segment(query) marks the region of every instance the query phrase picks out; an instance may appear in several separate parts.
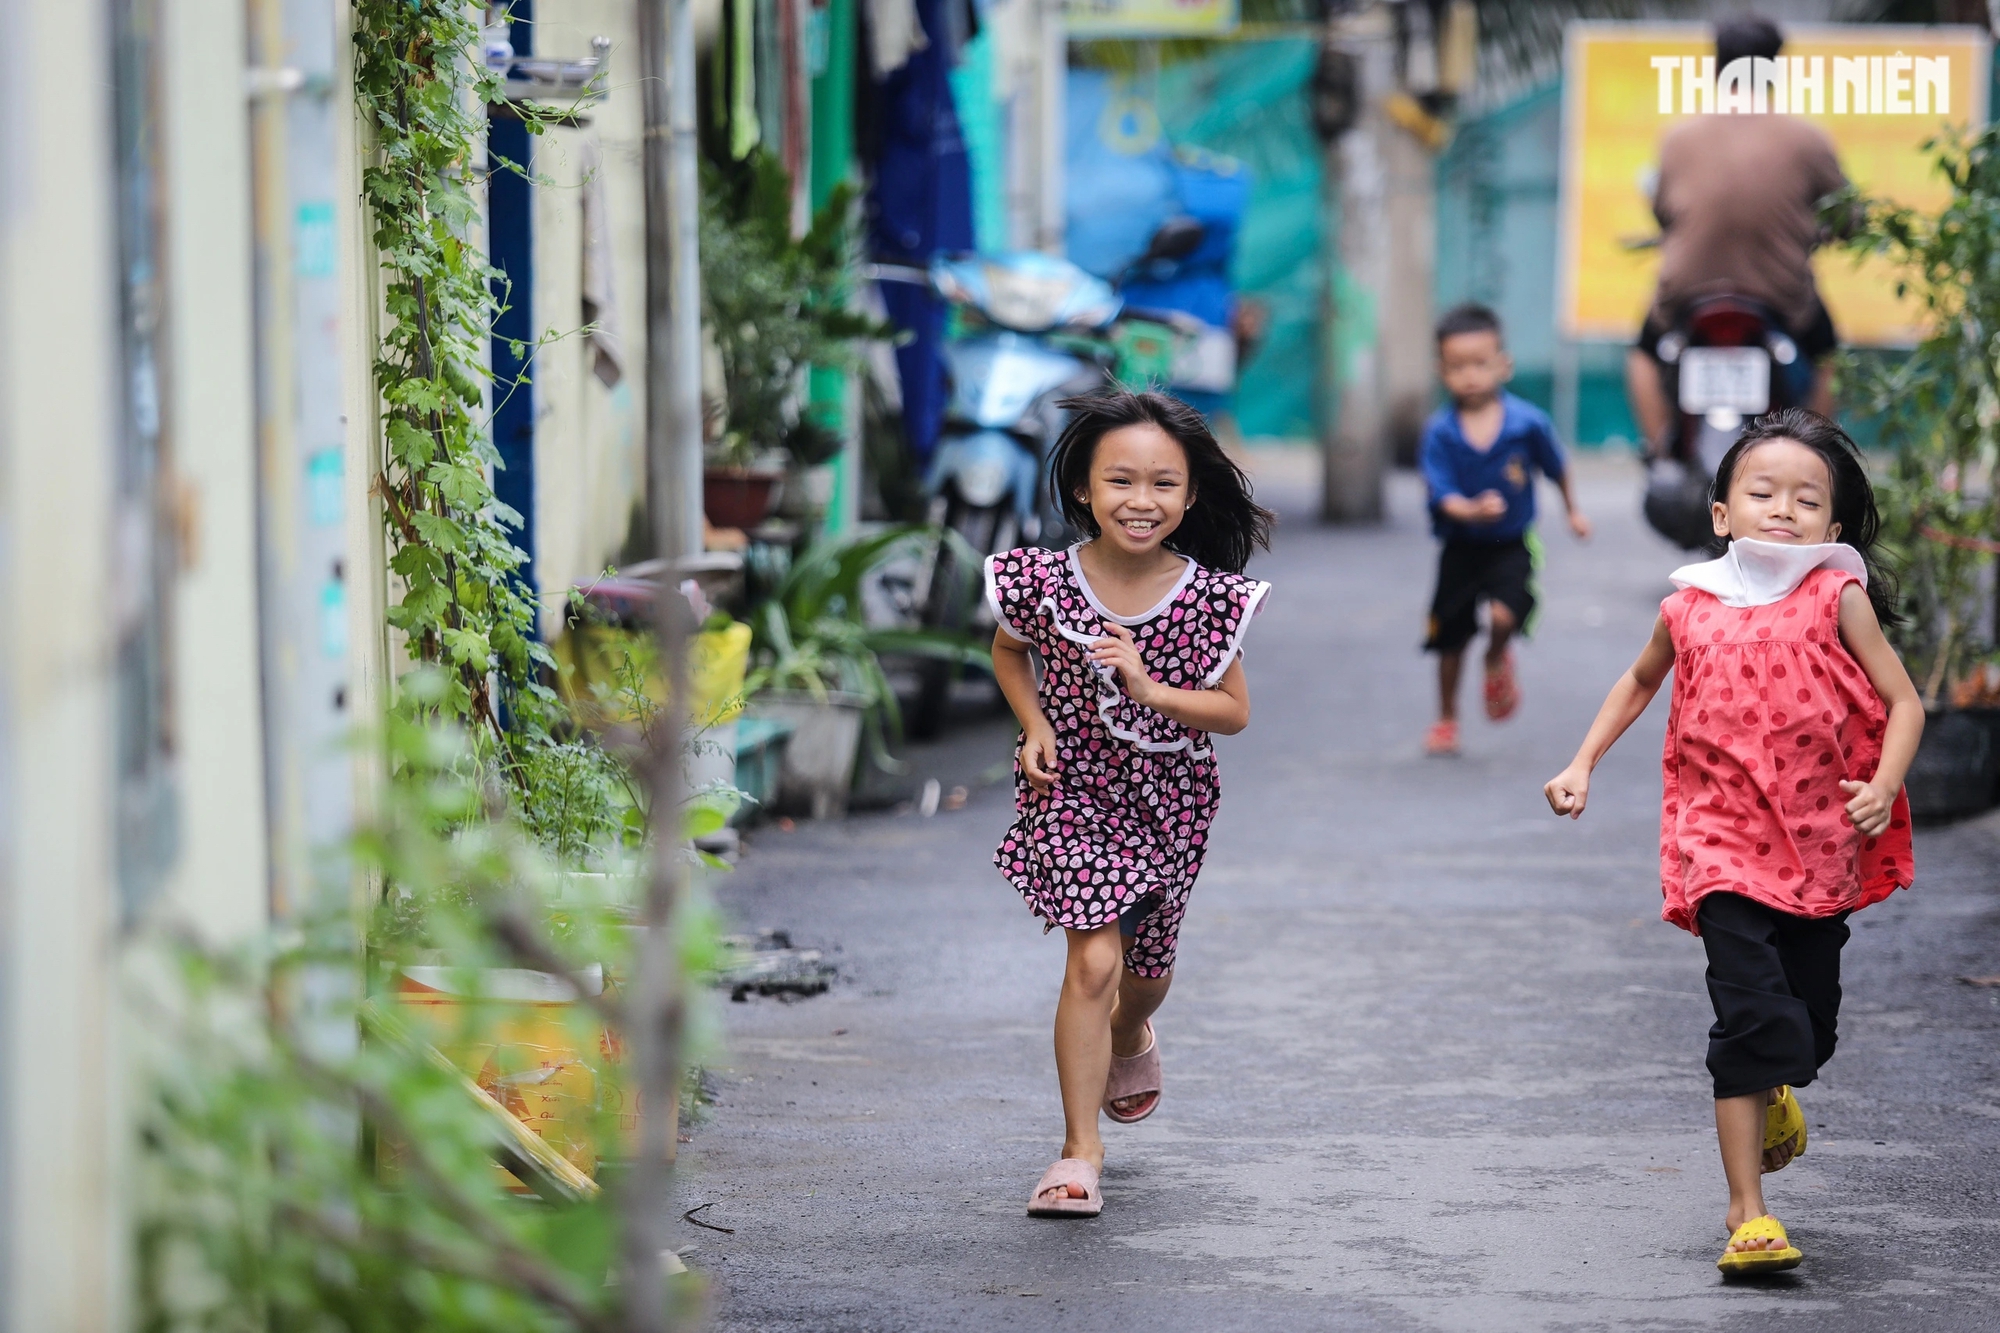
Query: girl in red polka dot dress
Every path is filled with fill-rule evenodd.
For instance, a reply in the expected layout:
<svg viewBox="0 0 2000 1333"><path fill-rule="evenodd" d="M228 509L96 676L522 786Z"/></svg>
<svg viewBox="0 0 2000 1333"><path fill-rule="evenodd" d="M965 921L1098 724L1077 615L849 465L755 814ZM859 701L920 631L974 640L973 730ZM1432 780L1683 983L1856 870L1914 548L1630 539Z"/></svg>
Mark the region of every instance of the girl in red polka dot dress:
<svg viewBox="0 0 2000 1333"><path fill-rule="evenodd" d="M1701 936L1708 956L1707 984L1716 1015L1706 1060L1714 1081L1716 1132L1730 1196L1725 1226L1732 1236L1717 1265L1729 1276L1793 1268L1803 1257L1765 1205L1760 1176L1781 1169L1807 1149L1806 1121L1791 1088L1810 1083L1834 1050L1840 997L1839 960L1850 914L1913 882L1910 818L1902 784L1922 733L1924 709L1881 627L1894 618L1892 593L1871 559L1880 520L1858 451L1837 425L1813 413L1789 408L1760 419L1722 459L1714 485L1713 530L1728 543L1722 558L1677 570L1648 646L1607 698L1574 761L1544 788L1555 813L1581 816L1593 767L1651 700L1671 669L1675 680L1665 746L1661 853L1665 919Z"/></svg>
<svg viewBox="0 0 2000 1333"><path fill-rule="evenodd" d="M1241 574L1255 546L1265 544L1272 516L1253 502L1246 476L1221 450L1198 411L1165 395L1120 391L1065 401L1072 416L1051 457L1051 494L1085 541L1060 552L1027 547L989 557L985 589L998 625L993 648L995 676L1023 728L1016 764L1017 814L993 860L1048 929L1064 928L1068 959L1055 1022L1055 1053L1065 1119L1064 1149L1029 1197L1031 1216L1095 1216L1102 1210L1100 1113L1129 1124L1151 1115L1161 1098L1160 1048L1150 1020L1170 987L1181 925L1220 795L1211 735L1239 733L1248 723L1250 702L1240 654L1243 638L1269 587ZM1029 650L1042 661L1038 684Z"/></svg>

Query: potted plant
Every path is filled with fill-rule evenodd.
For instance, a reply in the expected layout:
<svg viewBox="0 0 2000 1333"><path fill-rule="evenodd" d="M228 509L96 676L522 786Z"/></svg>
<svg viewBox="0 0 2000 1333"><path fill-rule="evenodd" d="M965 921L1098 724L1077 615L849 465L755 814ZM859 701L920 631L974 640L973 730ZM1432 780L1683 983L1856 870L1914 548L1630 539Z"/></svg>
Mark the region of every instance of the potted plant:
<svg viewBox="0 0 2000 1333"><path fill-rule="evenodd" d="M905 545L935 540L933 531L921 526L898 526L867 535L812 545L796 560L768 596L758 601L745 615L753 634L746 714L788 723L792 729L779 781L778 806L823 818L844 812L863 742L874 761L891 766L887 742L901 734L901 707L877 655L884 652L933 657L991 668L987 650L966 639L935 632L870 626L864 615L862 588L869 575Z"/></svg>
<svg viewBox="0 0 2000 1333"><path fill-rule="evenodd" d="M2000 692L1987 688L1997 648L1987 628L1992 596L1986 572L1994 559L2000 515L1994 484L1994 460L2000 456L2000 285L1991 276L2000 269L2000 130L1990 127L1970 138L1946 137L1931 142L1939 169L1953 188L1948 204L1934 217L1850 190L1827 202L1829 219L1854 220L1845 245L1857 254L1885 256L1897 271L1896 293L1917 299L1927 332L1908 355L1848 355L1843 366L1843 396L1877 421L1892 453L1879 489L1884 545L1900 576L1904 623L1889 630L1932 716L1907 784L1913 811L1920 818L1945 818L1991 806L2000 770L1993 703Z"/></svg>
<svg viewBox="0 0 2000 1333"><path fill-rule="evenodd" d="M715 439L708 451L703 498L708 519L715 527L753 528L772 511L781 479L833 459L842 447L839 426L800 408L799 395L808 367L848 370L856 363L855 340L891 335L874 321L845 308L854 255L850 224L854 195L846 184L835 189L802 238L791 236L791 183L781 163L760 149L740 164L706 171L700 240L704 316L721 368L725 396Z"/></svg>

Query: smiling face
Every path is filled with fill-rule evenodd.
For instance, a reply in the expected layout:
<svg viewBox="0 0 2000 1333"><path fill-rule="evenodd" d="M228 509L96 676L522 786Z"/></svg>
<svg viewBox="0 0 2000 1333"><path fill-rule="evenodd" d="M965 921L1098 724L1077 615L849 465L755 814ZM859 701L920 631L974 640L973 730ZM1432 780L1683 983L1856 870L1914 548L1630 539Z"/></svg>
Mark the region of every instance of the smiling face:
<svg viewBox="0 0 2000 1333"><path fill-rule="evenodd" d="M1755 445L1738 459L1725 500L1711 505L1715 535L1733 540L1746 538L1784 544L1811 545L1838 540L1841 526L1832 520L1833 506L1832 483L1827 463L1817 452L1791 439L1772 439Z"/></svg>
<svg viewBox="0 0 2000 1333"><path fill-rule="evenodd" d="M1476 330L1447 336L1439 343L1439 365L1440 377L1452 399L1462 407L1479 407L1488 402L1511 377L1513 364L1497 333L1490 330Z"/></svg>
<svg viewBox="0 0 2000 1333"><path fill-rule="evenodd" d="M1146 423L1111 429L1100 438L1092 455L1087 490L1076 497L1088 505L1104 540L1128 555L1143 555L1157 548L1180 524L1193 497L1186 452L1178 442L1154 424Z"/></svg>

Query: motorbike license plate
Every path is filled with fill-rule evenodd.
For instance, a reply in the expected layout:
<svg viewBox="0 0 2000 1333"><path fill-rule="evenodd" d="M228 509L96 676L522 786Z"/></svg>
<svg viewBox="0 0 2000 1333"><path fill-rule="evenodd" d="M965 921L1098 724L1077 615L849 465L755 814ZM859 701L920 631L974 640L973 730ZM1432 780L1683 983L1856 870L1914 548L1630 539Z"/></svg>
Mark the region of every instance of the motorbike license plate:
<svg viewBox="0 0 2000 1333"><path fill-rule="evenodd" d="M1769 404L1771 360L1768 352L1761 347L1688 347L1679 358L1679 400L1682 411L1701 415L1720 407L1751 416L1765 411Z"/></svg>
<svg viewBox="0 0 2000 1333"><path fill-rule="evenodd" d="M1236 380L1236 341L1228 329L1204 324L1193 337L1185 339L1175 354L1169 383L1173 386L1226 394L1234 389Z"/></svg>

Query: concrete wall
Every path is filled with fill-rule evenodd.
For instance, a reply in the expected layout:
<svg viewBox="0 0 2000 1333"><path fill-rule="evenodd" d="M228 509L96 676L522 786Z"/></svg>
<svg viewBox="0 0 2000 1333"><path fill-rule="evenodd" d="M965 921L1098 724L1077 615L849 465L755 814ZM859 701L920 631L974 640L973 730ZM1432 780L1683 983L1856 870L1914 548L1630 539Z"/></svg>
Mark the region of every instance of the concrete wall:
<svg viewBox="0 0 2000 1333"><path fill-rule="evenodd" d="M361 171L373 138L351 96L354 49L351 39L352 6L336 2L333 7L337 22L335 95L344 103L335 121L339 136L335 210L339 270L344 300L341 331L344 395L344 516L349 564L347 603L350 695L348 714L357 721L379 719L388 703L391 665L402 660L403 641L387 624L386 614L391 588L382 502L373 489L384 462L379 399L371 372L383 318L383 278L372 240L372 220L361 200ZM356 808L366 812L383 776L366 748L355 754Z"/></svg>
<svg viewBox="0 0 2000 1333"><path fill-rule="evenodd" d="M167 192L175 456L190 507L190 545L176 593L175 668L186 780L182 789L181 855L162 907L220 937L240 938L265 924L267 881L257 625L257 494L248 141L243 93L244 7L239 0L177 0L162 8L170 169Z"/></svg>
<svg viewBox="0 0 2000 1333"><path fill-rule="evenodd" d="M270 919L258 593L259 491L251 173L242 0L176 0L158 5L165 403L176 521L186 540L169 592L177 850L158 896L125 921L115 877L115 622L120 599L113 497L123 410L108 0L55 4L0 0L17 108L0 128L0 625L0 908L0 1234L0 1333L106 1333L128 1322L131 1117L142 1082L130 1072L158 1039L126 1003L125 944L153 918L171 917L218 941L244 937ZM537 368L546 409L538 462L546 585L556 603L570 582L589 578L618 550L640 484L637 431L643 273L639 121L629 6L607 0L546 0L544 53L585 54L595 32L614 37L612 93L584 126L549 135L536 165L556 179L538 201L538 326L561 333ZM352 717L373 717L386 686L383 541L370 486L380 467L376 401L367 372L380 323L380 284L357 188L367 132L353 117L343 70L331 92L346 138L336 208L346 419ZM602 145L628 381L613 391L593 377L581 323L581 142L593 135ZM347 5L328 2L328 22L347 22Z"/></svg>
<svg viewBox="0 0 2000 1333"><path fill-rule="evenodd" d="M545 633L557 630L569 587L596 578L622 547L645 485L642 442L645 268L639 67L633 7L622 0L537 0L535 52L538 57L586 57L596 34L612 38L607 97L584 111L588 125L553 130L536 141L533 169L551 182L535 190L535 329L545 343L535 357L537 573L543 600ZM596 148L611 237L616 329L623 351L624 379L608 388L592 373L593 351L582 335L583 195L591 144Z"/></svg>
<svg viewBox="0 0 2000 1333"><path fill-rule="evenodd" d="M0 1327L15 1333L79 1333L124 1327L129 1273L129 1123L136 1083L126 1072L148 1033L123 1006L122 945L137 924L122 921L114 869L115 635L113 484L123 409L108 5L12 3L5 27L17 101L0 161L0 620L1 635L0 863L0 1100ZM185 556L171 591L178 854L147 914L170 914L221 940L262 926L266 894L256 605L255 438L241 0L179 0L158 8L163 152L165 403Z"/></svg>
<svg viewBox="0 0 2000 1333"><path fill-rule="evenodd" d="M117 406L109 34L102 4L17 4L8 34L13 77L7 217L0 231L0 445L4 449L5 585L0 587L1 646L11 690L7 918L0 926L0 985L5 987L6 1122L6 1269L0 1307L13 1333L61 1333L112 1328L124 1246L107 1151L113 1139L110 945L113 927L110 465Z"/></svg>

